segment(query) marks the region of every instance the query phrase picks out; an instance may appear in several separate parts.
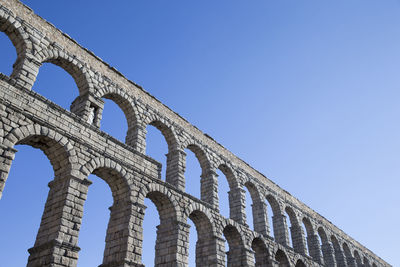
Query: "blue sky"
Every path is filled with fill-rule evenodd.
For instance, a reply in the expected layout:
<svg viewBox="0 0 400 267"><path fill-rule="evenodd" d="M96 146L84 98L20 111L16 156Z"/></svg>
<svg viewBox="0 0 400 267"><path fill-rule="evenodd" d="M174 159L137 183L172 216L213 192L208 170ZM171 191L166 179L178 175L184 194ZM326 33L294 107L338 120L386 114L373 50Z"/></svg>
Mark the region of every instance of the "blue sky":
<svg viewBox="0 0 400 267"><path fill-rule="evenodd" d="M68 34L192 123L289 192L394 266L400 266L398 257L400 232L398 227L400 196L400 126L399 122L400 108L400 1L354 0L319 1L315 0L227 1L118 1L43 1L23 1L37 13ZM6 267L25 265L27 257L26 249L33 245L47 191L47 184L53 177L51 166L42 152L25 146L20 146L0 203L1 220L0 229L7 229L7 233L1 233L0 256ZM81 248L79 267L92 266L101 263L109 207L112 203L111 192L102 180L93 175L85 211L79 244ZM79 93L72 79L60 68L44 63L34 89L66 109ZM106 101L102 130L122 140L127 132L123 114L112 102ZM147 201L145 259L146 266L152 266L154 254L152 249L157 215L152 203ZM0 72L10 75L16 52L5 35L0 34ZM149 126L148 154L165 164L166 143L158 132ZM190 193L198 194L200 168L193 155L189 154L187 176ZM223 193L227 186L222 178L222 214L227 211ZM196 236L193 225L191 232L191 261Z"/></svg>

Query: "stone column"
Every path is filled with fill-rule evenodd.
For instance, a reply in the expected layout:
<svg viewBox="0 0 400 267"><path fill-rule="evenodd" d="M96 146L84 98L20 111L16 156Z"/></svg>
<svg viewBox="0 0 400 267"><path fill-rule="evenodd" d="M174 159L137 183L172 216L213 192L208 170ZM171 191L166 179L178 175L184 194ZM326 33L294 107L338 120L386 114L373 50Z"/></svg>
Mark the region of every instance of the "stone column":
<svg viewBox="0 0 400 267"><path fill-rule="evenodd" d="M166 182L167 182L173 185L178 189L184 191L185 191L185 176L184 176L186 165L186 153L181 150L177 149L172 151L169 151L168 155L167 153L166 155L167 159L166 174Z"/></svg>
<svg viewBox="0 0 400 267"><path fill-rule="evenodd" d="M165 267L176 266L188 266L188 252L186 248L188 247L188 241L189 231L190 225L185 223L167 219L158 226L157 227L157 237L155 249L156 251L155 262L155 266Z"/></svg>
<svg viewBox="0 0 400 267"><path fill-rule="evenodd" d="M42 217L41 223L34 246L28 250L30 254L27 267L61 267L70 266L72 267L77 265L78 253L80 249L77 245L79 231L83 213L83 206L86 199L88 187L91 183L88 179L81 180L72 176L56 177L55 180L49 183L50 189Z"/></svg>
<svg viewBox="0 0 400 267"><path fill-rule="evenodd" d="M268 223L267 210L267 205L265 202L259 201L252 204L253 220L254 227L254 231L255 231L261 234L266 237L269 235L270 231Z"/></svg>
<svg viewBox="0 0 400 267"><path fill-rule="evenodd" d="M325 266L330 267L335 267L336 265L336 263L334 255L334 250L333 246L331 242L326 242L322 244L322 249Z"/></svg>
<svg viewBox="0 0 400 267"><path fill-rule="evenodd" d="M0 145L0 198L1 200L3 190L4 190L5 185L11 166L13 160L17 151L16 149L2 145Z"/></svg>
<svg viewBox="0 0 400 267"><path fill-rule="evenodd" d="M134 267L144 266L141 261L142 251L142 243L143 239L142 226L144 215L145 206L138 203L133 203L129 201L122 201L113 204L110 208L111 212L107 230L105 252L104 250L103 264L99 265L102 267L119 267L136 266Z"/></svg>
<svg viewBox="0 0 400 267"><path fill-rule="evenodd" d="M253 250L243 248L242 251L242 262L241 266L251 267L255 267L255 254Z"/></svg>
<svg viewBox="0 0 400 267"><path fill-rule="evenodd" d="M42 64L36 60L34 56L30 53L28 53L19 56L13 66L13 71L10 77L15 79L17 84L26 88L31 89L36 79L39 69Z"/></svg>
<svg viewBox="0 0 400 267"><path fill-rule="evenodd" d="M269 263L268 258L264 257L257 257L257 255L255 255L256 259L255 257L255 267L263 267L270 266Z"/></svg>
<svg viewBox="0 0 400 267"><path fill-rule="evenodd" d="M138 123L134 125L133 125L128 128L127 134L125 142L128 145L132 147L137 151L143 154L146 154L146 136L147 132L146 125L145 125Z"/></svg>
<svg viewBox="0 0 400 267"><path fill-rule="evenodd" d="M305 255L306 255L306 248L305 239L304 235L303 228L298 225L292 225L290 228L292 240L293 242L293 247L294 251L300 254Z"/></svg>
<svg viewBox="0 0 400 267"><path fill-rule="evenodd" d="M239 187L231 189L228 193L229 195L230 216L230 218L239 223L245 225L247 225L246 221L245 206L245 190Z"/></svg>
<svg viewBox="0 0 400 267"><path fill-rule="evenodd" d="M246 249L238 244L238 245L234 247L230 247L230 251L226 252L227 256L227 266L230 267L254 267L254 252L251 250Z"/></svg>
<svg viewBox="0 0 400 267"><path fill-rule="evenodd" d="M104 101L101 99L94 96L91 93L87 92L79 96L73 101L70 107L70 111L74 113L79 116L88 123L93 125L100 128L100 122L102 117L102 113L104 106Z"/></svg>
<svg viewBox="0 0 400 267"><path fill-rule="evenodd" d="M224 267L226 266L225 261L225 254L226 256L225 247L225 239L222 238L218 236L214 236L214 238L216 242L216 250L217 252L215 256L215 260L216 264L210 266Z"/></svg>
<svg viewBox="0 0 400 267"><path fill-rule="evenodd" d="M307 237L307 241L309 249L310 256L314 259L313 260L320 264L322 264L323 260L322 259L321 249L320 246L319 239L318 235L314 234Z"/></svg>
<svg viewBox="0 0 400 267"><path fill-rule="evenodd" d="M196 267L209 267L211 266L216 267L220 267L225 266L223 262L224 260L224 251L220 248L222 248L225 240L215 236L211 235L203 237L198 236L198 240L196 244Z"/></svg>
<svg viewBox="0 0 400 267"><path fill-rule="evenodd" d="M277 214L272 217L274 232L275 241L285 246L289 246L289 239L288 235L287 228L286 216L282 214Z"/></svg>
<svg viewBox="0 0 400 267"><path fill-rule="evenodd" d="M208 171L207 173L203 173L201 176L201 200L202 200L208 203L213 206L213 208L217 211L219 211L219 207L218 188L218 176L216 172L212 171Z"/></svg>

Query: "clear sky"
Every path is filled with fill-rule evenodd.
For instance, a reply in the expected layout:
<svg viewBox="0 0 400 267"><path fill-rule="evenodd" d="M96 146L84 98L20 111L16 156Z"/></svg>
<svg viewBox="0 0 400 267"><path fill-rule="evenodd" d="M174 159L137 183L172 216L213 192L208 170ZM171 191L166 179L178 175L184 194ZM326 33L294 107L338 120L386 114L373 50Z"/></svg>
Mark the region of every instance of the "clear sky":
<svg viewBox="0 0 400 267"><path fill-rule="evenodd" d="M394 266L400 266L399 252L400 158L400 74L400 0L346 0L324 1L317 0L189 1L178 0L162 1L67 1L23 1L37 13L68 34L185 118L286 190L339 227L348 234ZM33 244L48 189L47 184L54 176L49 162L41 151L20 145L0 204L0 257L5 267L24 266L28 255L26 251ZM79 267L96 266L101 263L109 207L112 203L111 192L100 178L92 176L94 182L89 191L79 243L81 249ZM50 64L43 64L34 89L66 109L79 93L72 79L64 70ZM127 131L123 113L107 100L101 129L122 140ZM147 201L144 258L145 266L152 266L155 228L158 218L153 203ZM9 75L16 57L14 48L5 35L0 34L0 72ZM148 153L165 165L166 144L159 133L149 126ZM189 154L187 176L190 193L198 194L200 169L193 155ZM196 236L193 225L191 232L191 263ZM224 194L222 198L222 214L228 212ZM220 178L222 195L227 189L225 180Z"/></svg>

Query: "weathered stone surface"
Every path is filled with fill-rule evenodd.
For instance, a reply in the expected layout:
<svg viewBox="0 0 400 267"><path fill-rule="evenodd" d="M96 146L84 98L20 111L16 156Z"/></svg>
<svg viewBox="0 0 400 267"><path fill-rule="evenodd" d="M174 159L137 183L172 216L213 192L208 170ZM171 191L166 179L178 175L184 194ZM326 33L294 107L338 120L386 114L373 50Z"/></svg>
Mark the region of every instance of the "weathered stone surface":
<svg viewBox="0 0 400 267"><path fill-rule="evenodd" d="M34 247L29 249L28 266L77 266L79 249L77 245L84 204L90 182L87 178L89 174L94 173L106 181L110 187L114 198L107 231L105 252L102 266L141 266L143 233L142 225L145 212L144 199L150 198L157 207L161 222L157 229L156 253L155 266L188 266L188 217L192 220L200 234L196 246L196 266L225 266L224 238L229 242L228 266L391 266L373 253L227 150L110 66L40 17L34 14L32 10L17 0L0 0L0 29L9 37L16 48L18 57L11 76L0 75L0 196L6 184L6 180L16 151L13 147L17 144L26 144L41 149L48 157L54 169L54 180L49 183L49 193ZM79 89L80 96L71 104L71 112L65 110L31 90L40 67L45 62L50 62L63 68L73 77ZM104 102L102 98L112 99L121 107L128 121L126 145L99 130ZM150 124L158 128L166 138L168 145L166 183L160 179L160 164L144 154L146 146L146 126ZM185 148L194 152L202 167L201 184L201 200L185 193ZM217 168L225 174L229 181L230 218L221 217L218 208L218 185ZM254 232L246 225L244 185L249 189L253 202ZM268 225L267 214L267 205L271 206L274 226ZM288 216L292 226L288 229L285 212ZM294 248L289 247L289 230ZM270 237L270 229L274 229L275 237Z"/></svg>

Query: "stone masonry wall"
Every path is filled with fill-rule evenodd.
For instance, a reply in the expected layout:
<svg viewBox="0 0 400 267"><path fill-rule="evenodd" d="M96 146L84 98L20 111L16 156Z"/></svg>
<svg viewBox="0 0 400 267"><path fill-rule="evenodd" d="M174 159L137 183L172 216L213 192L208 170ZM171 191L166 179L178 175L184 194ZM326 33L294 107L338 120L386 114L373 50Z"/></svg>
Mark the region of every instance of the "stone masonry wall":
<svg viewBox="0 0 400 267"><path fill-rule="evenodd" d="M46 155L53 166L55 179L49 183L50 189L35 244L29 251L28 266L77 266L79 249L77 245L84 204L91 181L86 178L92 173L104 179L111 189L114 201L111 211L106 237L106 243L102 267L110 266L142 266L142 224L145 212L144 199L148 198L156 205L160 219L157 233L155 266L188 266L188 238L189 232L188 217L194 222L199 238L196 245L196 266L225 266L225 238L229 244L227 256L227 266L391 266L311 209L295 198L174 112L99 58L36 14L28 7L16 0L0 0L0 30L8 36L16 48L17 58L10 77L0 74L0 198L5 186L9 171L16 152L14 145L25 144L41 149ZM74 78L79 90L79 95L71 105L71 111L65 110L31 90L43 62L50 62L63 68ZM129 123L125 144L99 130L104 102L102 98L112 99L123 111ZM146 125L152 125L159 129L168 143L166 181L161 181L161 165L146 154ZM202 167L201 184L201 200L185 193L185 148L194 152ZM230 218L221 217L218 208L218 180L217 169L221 170L227 178L230 186L229 198ZM246 224L244 186L248 189L253 199L254 232ZM267 212L268 204L272 209L273 225L268 225ZM292 237L293 248L289 246L289 230ZM288 230L286 215L292 224ZM273 227L275 236L269 236Z"/></svg>

